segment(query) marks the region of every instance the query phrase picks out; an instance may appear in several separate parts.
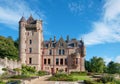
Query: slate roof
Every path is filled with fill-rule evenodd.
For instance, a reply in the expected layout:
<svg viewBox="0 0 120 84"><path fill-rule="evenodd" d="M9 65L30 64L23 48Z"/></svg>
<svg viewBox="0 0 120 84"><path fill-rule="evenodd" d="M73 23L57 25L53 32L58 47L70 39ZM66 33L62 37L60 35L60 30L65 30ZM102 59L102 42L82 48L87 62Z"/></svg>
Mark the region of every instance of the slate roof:
<svg viewBox="0 0 120 84"><path fill-rule="evenodd" d="M24 16L22 16L20 20L20 22L25 22L26 20Z"/></svg>
<svg viewBox="0 0 120 84"><path fill-rule="evenodd" d="M83 44L84 46L84 42L81 40L72 39L69 41L65 40L64 42L64 40L60 38L60 40L56 41L51 40L53 41L48 40L50 41L44 41L44 48L46 48L51 47L48 45L51 45L52 48L57 47L63 46L63 48L65 44L66 46L66 48L72 48L76 47L80 48ZM59 43L63 43L63 45L58 46L58 44L61 44ZM62 40L62 41L61 42L61 40Z"/></svg>

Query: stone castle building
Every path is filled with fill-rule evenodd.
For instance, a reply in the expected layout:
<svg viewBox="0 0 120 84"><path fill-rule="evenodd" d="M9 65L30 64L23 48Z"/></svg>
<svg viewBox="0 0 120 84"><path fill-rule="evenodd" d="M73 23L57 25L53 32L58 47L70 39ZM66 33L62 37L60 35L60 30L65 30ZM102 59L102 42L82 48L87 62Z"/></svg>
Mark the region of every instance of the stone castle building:
<svg viewBox="0 0 120 84"><path fill-rule="evenodd" d="M19 35L20 41L19 54L21 61L22 64L27 64L25 65L33 66L38 70L43 70L51 73L55 73L60 70L61 70L65 72L78 71L85 71L84 61L85 53L86 53L84 43L82 40L71 39L70 40L68 35L65 41L62 37L57 41L55 36L53 40L50 37L50 40L46 41L45 42L43 36L42 21L40 20L33 20L35 19L31 16L30 16L27 21L23 16L20 20L19 23Z"/></svg>

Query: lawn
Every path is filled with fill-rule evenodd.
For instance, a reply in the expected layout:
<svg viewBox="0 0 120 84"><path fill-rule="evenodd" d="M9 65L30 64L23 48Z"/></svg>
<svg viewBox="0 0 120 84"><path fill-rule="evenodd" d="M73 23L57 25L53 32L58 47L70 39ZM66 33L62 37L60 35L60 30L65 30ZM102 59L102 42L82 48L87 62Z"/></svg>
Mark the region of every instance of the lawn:
<svg viewBox="0 0 120 84"><path fill-rule="evenodd" d="M81 80L90 80L92 79L88 76L84 76L76 75L72 75L73 80L74 79Z"/></svg>
<svg viewBox="0 0 120 84"><path fill-rule="evenodd" d="M70 75L64 74L56 74L52 76L52 78L51 76L49 80L54 81L73 81L86 80L91 80L90 76L85 75L83 76L84 75L74 74L68 74Z"/></svg>

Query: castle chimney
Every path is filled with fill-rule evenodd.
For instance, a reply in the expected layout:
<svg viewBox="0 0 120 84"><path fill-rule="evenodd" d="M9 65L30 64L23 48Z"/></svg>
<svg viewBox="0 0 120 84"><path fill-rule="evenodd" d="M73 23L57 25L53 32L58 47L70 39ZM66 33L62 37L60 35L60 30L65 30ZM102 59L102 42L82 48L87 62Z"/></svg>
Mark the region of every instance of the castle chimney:
<svg viewBox="0 0 120 84"><path fill-rule="evenodd" d="M56 42L56 36L54 36L54 42Z"/></svg>
<svg viewBox="0 0 120 84"><path fill-rule="evenodd" d="M67 42L69 42L69 35L67 35Z"/></svg>
<svg viewBox="0 0 120 84"><path fill-rule="evenodd" d="M50 38L50 41L52 41L52 38Z"/></svg>

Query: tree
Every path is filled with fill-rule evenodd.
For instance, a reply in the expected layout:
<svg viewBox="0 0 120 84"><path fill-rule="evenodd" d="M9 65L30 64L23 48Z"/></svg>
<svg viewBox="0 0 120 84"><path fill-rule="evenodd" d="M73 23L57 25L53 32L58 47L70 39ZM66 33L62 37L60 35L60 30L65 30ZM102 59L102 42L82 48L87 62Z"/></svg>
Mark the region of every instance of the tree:
<svg viewBox="0 0 120 84"><path fill-rule="evenodd" d="M16 47L19 51L19 37L18 39L14 41L15 48Z"/></svg>
<svg viewBox="0 0 120 84"><path fill-rule="evenodd" d="M110 64L107 65L107 72L111 74L115 74L116 73L120 74L120 63L116 63L112 61L108 63Z"/></svg>
<svg viewBox="0 0 120 84"><path fill-rule="evenodd" d="M103 73L105 68L105 63L103 59L104 58L98 57L94 57L89 60L91 61L86 61L85 66L88 71L91 72Z"/></svg>
<svg viewBox="0 0 120 84"><path fill-rule="evenodd" d="M91 65L90 62L90 61L85 60L85 69L89 72L91 72L91 66L89 65Z"/></svg>
<svg viewBox="0 0 120 84"><path fill-rule="evenodd" d="M4 57L10 58L16 60L14 59L18 59L18 49L14 46L14 42L12 38L13 37L4 38L6 37L0 36L0 58L6 58Z"/></svg>

